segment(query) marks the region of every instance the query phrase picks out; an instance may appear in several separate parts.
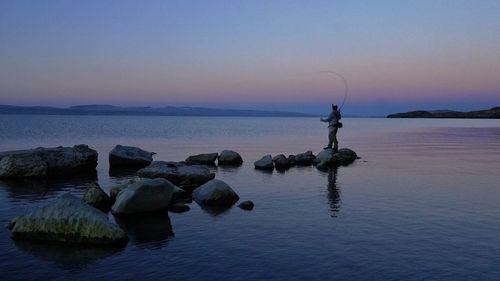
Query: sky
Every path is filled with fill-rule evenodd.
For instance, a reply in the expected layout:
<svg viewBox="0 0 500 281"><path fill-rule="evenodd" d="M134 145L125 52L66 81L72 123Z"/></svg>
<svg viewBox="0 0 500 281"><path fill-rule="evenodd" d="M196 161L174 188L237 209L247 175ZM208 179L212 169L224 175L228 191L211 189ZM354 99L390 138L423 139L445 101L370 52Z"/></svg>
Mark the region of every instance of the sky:
<svg viewBox="0 0 500 281"><path fill-rule="evenodd" d="M342 110L347 115L372 116L417 109L439 109L472 110L500 106L500 1L449 0L417 1L292 1L255 0L199 1L133 1L119 0L54 1L0 0L0 104L65 106L85 104L109 104L126 106L199 106L222 108L280 110L314 113L328 113L331 103L343 103L345 89L341 78L325 71L338 72L348 81L349 92Z"/></svg>

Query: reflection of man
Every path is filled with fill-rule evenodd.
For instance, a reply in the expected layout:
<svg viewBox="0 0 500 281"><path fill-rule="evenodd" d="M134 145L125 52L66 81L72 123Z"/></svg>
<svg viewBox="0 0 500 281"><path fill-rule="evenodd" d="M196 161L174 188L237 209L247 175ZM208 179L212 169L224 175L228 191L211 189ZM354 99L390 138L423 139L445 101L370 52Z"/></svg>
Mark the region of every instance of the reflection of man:
<svg viewBox="0 0 500 281"><path fill-rule="evenodd" d="M338 129L341 125L340 121L341 117L340 111L338 109L337 105L333 104L332 105L332 111L328 117L319 119L323 122L328 122L329 124L328 129L329 127L329 136L328 134L329 141L328 145L323 149L331 149L333 143L333 151L336 152L338 151L338 141L336 136Z"/></svg>
<svg viewBox="0 0 500 281"><path fill-rule="evenodd" d="M331 168L328 172L328 183L327 187L328 191L328 200L330 204L330 208L331 214L332 217L336 217L338 212L340 211L341 200L340 199L340 191L336 184L338 171L337 168Z"/></svg>

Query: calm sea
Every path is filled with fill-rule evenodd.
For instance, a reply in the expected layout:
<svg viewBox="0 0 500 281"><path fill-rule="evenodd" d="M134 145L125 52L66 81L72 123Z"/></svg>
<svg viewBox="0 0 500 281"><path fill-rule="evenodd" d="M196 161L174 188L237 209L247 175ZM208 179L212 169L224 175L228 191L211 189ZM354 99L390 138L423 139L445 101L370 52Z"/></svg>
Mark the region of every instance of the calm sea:
<svg viewBox="0 0 500 281"><path fill-rule="evenodd" d="M116 221L129 235L132 241L123 249L109 249L14 243L6 227L0 227L0 277L4 280L305 280L500 280L500 120L450 120L346 118L338 135L341 146L355 150L362 158L349 166L322 172L313 167L293 168L285 172L264 173L253 169L253 162L266 154L295 154L309 150L318 153L326 144L327 127L316 118L138 117L104 116L30 116L0 115L0 151L62 145L87 144L99 152L98 181L107 192L112 185L132 177L130 173L110 173L106 155L117 144L137 146L156 153L155 160L183 160L189 155L230 149L240 152L246 162L239 168L215 168L216 176L231 185L243 199L255 202L254 211L245 211L235 207L222 214L209 213L193 202L188 213L150 216L140 220ZM9 182L0 180L0 223L4 225L15 216L24 214L66 192L81 196L87 183L94 179L82 178L71 180Z"/></svg>

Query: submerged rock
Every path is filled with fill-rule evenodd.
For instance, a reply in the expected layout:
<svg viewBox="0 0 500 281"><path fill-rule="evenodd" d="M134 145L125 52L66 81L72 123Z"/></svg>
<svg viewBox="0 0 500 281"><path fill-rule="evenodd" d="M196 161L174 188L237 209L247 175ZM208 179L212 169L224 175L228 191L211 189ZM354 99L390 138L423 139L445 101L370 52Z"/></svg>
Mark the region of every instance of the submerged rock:
<svg viewBox="0 0 500 281"><path fill-rule="evenodd" d="M158 178L154 179L142 179L131 184L120 192L116 198L116 200L112 207L113 214L120 215L125 215L150 212L166 210L170 203L175 186L167 180L162 178Z"/></svg>
<svg viewBox="0 0 500 281"><path fill-rule="evenodd" d="M97 183L91 183L88 187L84 195L83 200L88 204L100 210L105 212L109 211L112 202L110 198L100 187Z"/></svg>
<svg viewBox="0 0 500 281"><path fill-rule="evenodd" d="M238 207L244 210L252 210L254 208L254 204L253 202L248 200L249 201L245 201L239 204Z"/></svg>
<svg viewBox="0 0 500 281"><path fill-rule="evenodd" d="M207 166L199 165L189 165L185 163L176 162L154 161L148 166L138 171L138 175L141 177L150 178L164 178L176 185L184 189L192 190L194 188L201 185L214 178L215 178L215 174L210 172L209 168Z"/></svg>
<svg viewBox="0 0 500 281"><path fill-rule="evenodd" d="M210 165L214 165L216 160L218 156L218 153L209 153L207 154L201 154L189 156L186 160L186 162L200 164Z"/></svg>
<svg viewBox="0 0 500 281"><path fill-rule="evenodd" d="M109 152L109 160L110 168L117 167L144 167L148 165L153 161L152 156L156 153L152 152L146 151L136 147L117 145Z"/></svg>
<svg viewBox="0 0 500 281"><path fill-rule="evenodd" d="M239 153L229 150L223 150L218 157L218 164L221 165L232 165L237 166L242 164L243 160Z"/></svg>
<svg viewBox="0 0 500 281"><path fill-rule="evenodd" d="M95 244L124 244L128 242L128 237L120 228L108 221L107 215L83 202L82 200L70 194L65 194L41 208L35 210L27 215L17 217L11 221L9 228L11 229L13 239L20 240L28 240L48 242L78 243Z"/></svg>
<svg viewBox="0 0 500 281"><path fill-rule="evenodd" d="M271 155L265 155L259 160L254 162L255 169L266 170L273 170L274 168L273 160Z"/></svg>
<svg viewBox="0 0 500 281"><path fill-rule="evenodd" d="M279 154L273 158L273 161L275 168L280 169L286 169L290 167L290 164L287 158L283 154Z"/></svg>
<svg viewBox="0 0 500 281"><path fill-rule="evenodd" d="M97 152L86 145L77 145L73 147L39 148L28 150L0 152L0 178L30 178L55 176L75 172L81 172L88 171L94 172L97 165Z"/></svg>
<svg viewBox="0 0 500 281"><path fill-rule="evenodd" d="M193 192L193 198L197 203L201 205L216 206L221 206L223 207L227 206L231 206L239 200L239 197L233 189L223 181L215 179L208 182L197 188Z"/></svg>

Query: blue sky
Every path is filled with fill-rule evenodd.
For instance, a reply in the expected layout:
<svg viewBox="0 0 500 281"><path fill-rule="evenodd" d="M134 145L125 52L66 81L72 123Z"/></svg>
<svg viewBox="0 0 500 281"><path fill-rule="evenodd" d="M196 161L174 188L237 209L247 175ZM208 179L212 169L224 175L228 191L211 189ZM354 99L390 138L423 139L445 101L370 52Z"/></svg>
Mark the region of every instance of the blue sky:
<svg viewBox="0 0 500 281"><path fill-rule="evenodd" d="M377 115L420 108L469 110L500 105L500 1L187 1L0 1L0 104L65 106L78 104L101 103L120 105L179 105L284 110L319 113L328 111L330 102L341 102L344 89L339 78L320 71L331 70L341 73L349 82L350 92L343 112L354 115Z"/></svg>

